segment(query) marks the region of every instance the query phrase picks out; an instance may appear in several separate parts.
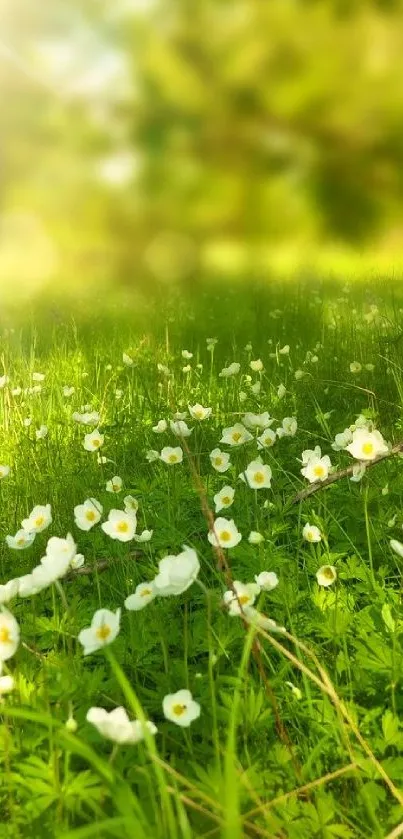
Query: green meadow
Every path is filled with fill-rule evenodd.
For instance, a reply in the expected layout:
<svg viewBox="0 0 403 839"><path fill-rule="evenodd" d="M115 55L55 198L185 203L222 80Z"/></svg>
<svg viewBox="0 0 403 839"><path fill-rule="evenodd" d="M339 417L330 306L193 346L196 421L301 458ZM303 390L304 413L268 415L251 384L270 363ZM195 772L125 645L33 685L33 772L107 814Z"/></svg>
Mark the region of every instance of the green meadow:
<svg viewBox="0 0 403 839"><path fill-rule="evenodd" d="M43 301L3 312L0 342L0 495L0 660L1 837L166 839L266 837L270 839L391 839L403 833L402 564L402 464L398 448L402 441L403 289L397 281L362 284L297 280L294 284L256 285L248 283L164 290L134 299L111 290L108 300L90 298L81 306Z"/></svg>

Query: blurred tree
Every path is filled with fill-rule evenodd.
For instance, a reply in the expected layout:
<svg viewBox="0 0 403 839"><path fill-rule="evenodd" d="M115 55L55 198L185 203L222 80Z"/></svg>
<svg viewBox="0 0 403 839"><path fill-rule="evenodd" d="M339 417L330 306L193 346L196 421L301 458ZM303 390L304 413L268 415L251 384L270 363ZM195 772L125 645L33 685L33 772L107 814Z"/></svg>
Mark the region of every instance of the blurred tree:
<svg viewBox="0 0 403 839"><path fill-rule="evenodd" d="M59 245L65 269L132 276L134 266L168 280L220 262L259 270L271 248L281 245L307 250L327 242L342 242L359 247L392 241L403 249L403 4L402 0L151 0L118 0L112 5L104 0L57 0L50 6L35 0L21 28L22 0L9 7L0 55L0 121L3 138L2 211L17 205L38 214Z"/></svg>

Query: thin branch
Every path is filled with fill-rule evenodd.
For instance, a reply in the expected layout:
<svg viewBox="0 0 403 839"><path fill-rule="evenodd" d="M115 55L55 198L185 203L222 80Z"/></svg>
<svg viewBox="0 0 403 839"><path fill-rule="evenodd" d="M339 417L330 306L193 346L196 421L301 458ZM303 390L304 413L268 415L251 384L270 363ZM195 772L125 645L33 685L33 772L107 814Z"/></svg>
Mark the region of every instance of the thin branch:
<svg viewBox="0 0 403 839"><path fill-rule="evenodd" d="M63 579L63 581L73 581L76 577L90 575L96 573L102 573L107 570L119 561L122 558L116 557L114 558L107 558L96 560L92 565L84 565L76 569L72 569ZM130 552L128 556L129 559L135 559L143 555L140 551Z"/></svg>
<svg viewBox="0 0 403 839"><path fill-rule="evenodd" d="M293 505L303 500L311 495L344 478L353 475L358 460L349 466L331 474L324 480L313 483L299 492L292 498L290 503ZM365 468L368 469L389 458L403 451L403 440L393 446L386 454L381 455L374 459L369 461L365 461Z"/></svg>

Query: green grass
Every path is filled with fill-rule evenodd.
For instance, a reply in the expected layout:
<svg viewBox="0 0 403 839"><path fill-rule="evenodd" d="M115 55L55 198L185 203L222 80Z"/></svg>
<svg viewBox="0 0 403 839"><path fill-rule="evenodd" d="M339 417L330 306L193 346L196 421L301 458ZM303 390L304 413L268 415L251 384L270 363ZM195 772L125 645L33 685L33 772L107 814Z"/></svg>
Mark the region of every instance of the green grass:
<svg viewBox="0 0 403 839"><path fill-rule="evenodd" d="M319 445L337 468L352 463L349 454L331 450L332 438L364 412L389 443L402 440L403 344L400 337L403 290L380 282L349 289L302 282L294 286L218 288L167 294L131 309L116 293L92 310L51 309L42 300L32 315L4 315L0 342L2 367L11 381L1 391L0 461L12 469L0 483L1 582L30 572L44 554L48 537L71 532L92 573L72 576L28 599L15 599L8 605L21 626L20 648L3 668L15 676L16 688L0 705L0 837L159 839L267 837L281 839L385 838L403 819L403 782L401 561L388 544L402 535L402 462L397 455L369 470L359 484L343 479L294 506L290 500L308 482L300 475L302 450ZM233 467L222 476L212 469L208 455L219 443L222 429L239 420L246 411L267 411L280 423L285 416L297 416L298 431L261 453L273 471L272 488L254 492L237 477L258 452L254 441L230 450ZM181 596L156 599L140 612L128 612L122 604L138 583L154 577L160 558L180 552L184 543L196 549L201 565L199 579ZM73 507L93 496L104 506L103 522L128 493L139 499L138 530L153 529L150 543L113 542L98 525L87 533L74 526ZM251 582L262 570L276 571L280 585L258 597L258 609L288 630L286 636L258 630L229 615L221 600L230 579ZM138 745L113 746L85 720L91 705L110 709L123 704L132 719L143 715L156 723L159 732ZM152 425L197 402L212 408L212 418L200 423L186 419L193 430L181 465L146 462L146 451L182 443L170 432L153 434ZM234 505L219 515L234 519L243 537L239 545L227 551L227 571L207 540L206 503L214 511L213 496L226 483L236 488ZM85 658L76 637L99 607L122 610L120 634L111 645ZM4 542L35 504L52 504L53 522L25 551L11 551ZM163 717L162 698L185 687L201 705L201 717L183 730ZM82 447L85 429L70 418L85 403L100 411L106 464ZM337 583L328 589L317 587L316 570L325 563L337 567ZM12 387L28 388L34 371L46 374L40 394L11 396ZM304 542L301 530L307 521L320 527L325 537L319 545ZM123 490L116 496L106 491L106 481L116 474L123 478ZM233 361L242 363L236 378L222 379L218 372ZM261 545L250 545L247 536L252 529L264 535ZM35 429L44 423L50 431L44 440L35 440ZM261 357L265 372L252 373L249 362ZM373 303L380 309L373 323L364 318ZM261 383L260 395L253 395L247 376ZM123 351L134 357L133 368L122 365ZM212 354L205 345L210 336L219 339ZM349 372L353 360L364 365L360 373ZM72 397L63 397L63 385L75 386ZM158 372L158 363L170 367L169 378ZM276 392L282 382L288 391L281 401ZM184 348L194 353L189 363L180 356ZM74 733L66 723L72 716L78 725ZM318 356L317 364L305 359L307 351ZM289 343L289 356L277 352Z"/></svg>

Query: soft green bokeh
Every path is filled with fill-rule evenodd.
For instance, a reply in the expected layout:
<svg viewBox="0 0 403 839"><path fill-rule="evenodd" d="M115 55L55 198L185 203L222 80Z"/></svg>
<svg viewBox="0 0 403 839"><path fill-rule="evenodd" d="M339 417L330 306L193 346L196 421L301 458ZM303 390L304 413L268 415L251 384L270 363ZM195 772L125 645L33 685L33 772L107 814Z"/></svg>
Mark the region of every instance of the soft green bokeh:
<svg viewBox="0 0 403 839"><path fill-rule="evenodd" d="M403 260L403 61L403 5L401 0L260 0L115 0L55 0L51 3L18 1L4 4L0 50L0 118L3 152L2 201L0 220L0 283L14 295L63 281L64 290L123 285L144 288L218 274L229 279L290 273L295 267L312 267L315 271L368 272L368 268L400 270Z"/></svg>

